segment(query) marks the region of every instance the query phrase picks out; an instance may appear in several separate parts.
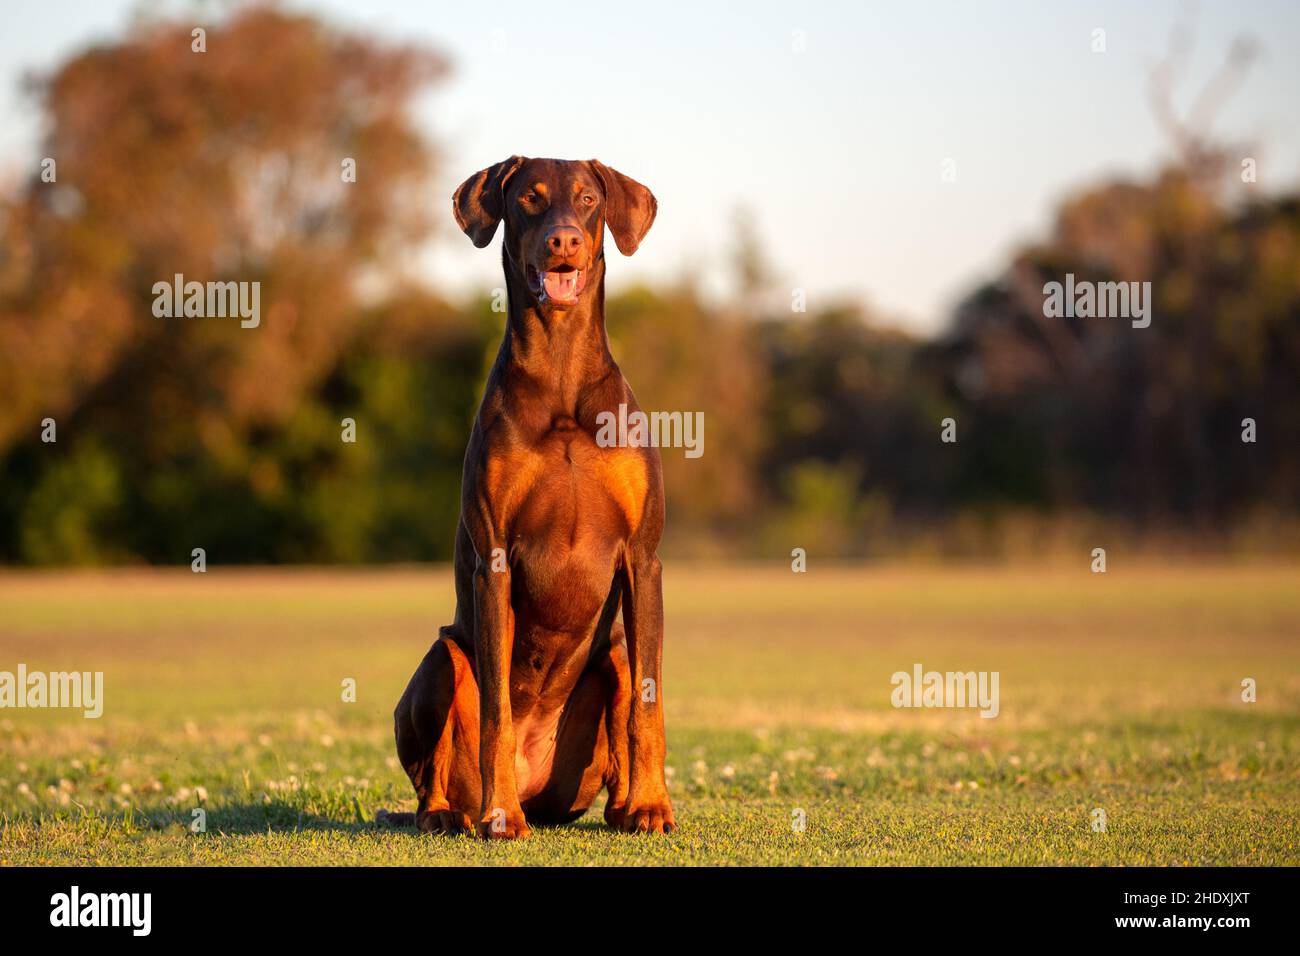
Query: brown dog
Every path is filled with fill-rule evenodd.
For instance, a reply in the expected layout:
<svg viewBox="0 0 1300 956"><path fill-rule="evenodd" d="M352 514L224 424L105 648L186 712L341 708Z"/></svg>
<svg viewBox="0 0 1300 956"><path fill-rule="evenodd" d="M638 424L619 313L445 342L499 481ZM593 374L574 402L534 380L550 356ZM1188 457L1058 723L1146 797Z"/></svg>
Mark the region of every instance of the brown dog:
<svg viewBox="0 0 1300 956"><path fill-rule="evenodd" d="M598 446L598 414L638 406L609 350L604 324L605 226L624 255L633 255L655 218L657 203L647 188L601 163L513 158L480 171L459 187L452 202L456 221L477 247L485 247L504 219L503 259L509 300L508 323L467 448L455 555L456 613L417 669L395 711L398 756L416 789L419 806L412 819L422 831L455 833L475 826L483 838L527 837L530 822L567 822L584 814L603 785L608 789L606 823L627 831L671 832L675 825L664 777L661 566L656 551L665 518L658 448Z"/></svg>

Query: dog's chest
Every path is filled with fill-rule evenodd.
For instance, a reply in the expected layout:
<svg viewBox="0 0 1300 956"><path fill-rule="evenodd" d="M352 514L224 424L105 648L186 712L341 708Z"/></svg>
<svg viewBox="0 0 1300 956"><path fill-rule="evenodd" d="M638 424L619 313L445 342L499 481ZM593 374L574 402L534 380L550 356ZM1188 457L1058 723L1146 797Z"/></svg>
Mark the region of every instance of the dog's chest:
<svg viewBox="0 0 1300 956"><path fill-rule="evenodd" d="M527 461L519 464L531 477L508 524L512 568L532 605L548 618L545 626L563 630L584 626L594 619L607 596L616 564L627 540L641 520L648 484L646 464L635 449L598 447L588 434L579 430L549 434L530 451Z"/></svg>
<svg viewBox="0 0 1300 956"><path fill-rule="evenodd" d="M637 449L598 447L590 435L580 430L551 431L527 451L518 467L529 474L527 486L509 523L515 535L547 534L561 548L622 542L639 526L648 485L646 465Z"/></svg>

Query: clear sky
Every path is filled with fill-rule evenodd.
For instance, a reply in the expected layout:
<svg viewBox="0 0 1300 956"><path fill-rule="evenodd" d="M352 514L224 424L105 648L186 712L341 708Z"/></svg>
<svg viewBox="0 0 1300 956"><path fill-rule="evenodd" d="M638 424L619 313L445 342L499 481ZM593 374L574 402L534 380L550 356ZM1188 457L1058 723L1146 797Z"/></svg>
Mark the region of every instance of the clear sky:
<svg viewBox="0 0 1300 956"><path fill-rule="evenodd" d="M512 154L600 159L649 185L660 199L660 218L635 259L611 265L611 285L673 276L685 268L716 276L724 266L733 209L742 204L752 212L781 288L804 287L811 298L856 295L890 318L923 332L937 327L957 298L995 270L1015 244L1046 230L1054 203L1073 190L1113 173L1149 174L1169 152L1146 101L1147 70L1165 52L1171 28L1192 9L1197 43L1177 99L1185 107L1221 61L1233 36L1248 33L1264 47L1262 56L1214 126L1222 135L1254 142L1261 189L1293 188L1300 180L1300 1L1224 0L1192 6L1171 0L968 2L660 2L634 5L570 0L562 3L300 0L290 5L387 36L426 41L451 56L454 75L421 104L420 119L442 150L446 194L471 172ZM8 0L0 34L0 172L35 161L39 129L17 83L26 70L46 68L88 42L126 31L139 0ZM421 259L432 278L456 292L499 284L499 258L473 248L451 225ZM168 11L220 10L220 3L164 3ZM1105 29L1106 52L1092 53L1093 29ZM944 161L951 159L956 181L943 182Z"/></svg>

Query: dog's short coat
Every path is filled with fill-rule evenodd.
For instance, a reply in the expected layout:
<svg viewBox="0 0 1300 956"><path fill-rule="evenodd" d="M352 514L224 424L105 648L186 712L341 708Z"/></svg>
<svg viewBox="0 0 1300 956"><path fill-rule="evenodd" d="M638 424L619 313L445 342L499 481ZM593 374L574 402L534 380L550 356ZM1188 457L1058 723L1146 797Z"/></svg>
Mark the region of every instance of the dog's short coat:
<svg viewBox="0 0 1300 956"><path fill-rule="evenodd" d="M418 794L414 823L426 832L459 832L474 827L483 838L527 837L530 822L565 822L584 814L603 785L608 791L605 820L626 831L670 832L676 825L664 778L661 567L656 552L664 521L661 462L655 447L598 447L598 414L639 407L609 350L604 323L605 226L624 255L633 254L656 218L657 201L647 188L599 162L514 158L480 171L459 187L452 202L456 221L478 248L487 245L504 219L503 261L509 300L508 321L466 451L455 559L456 613L416 670L394 713L398 755Z"/></svg>

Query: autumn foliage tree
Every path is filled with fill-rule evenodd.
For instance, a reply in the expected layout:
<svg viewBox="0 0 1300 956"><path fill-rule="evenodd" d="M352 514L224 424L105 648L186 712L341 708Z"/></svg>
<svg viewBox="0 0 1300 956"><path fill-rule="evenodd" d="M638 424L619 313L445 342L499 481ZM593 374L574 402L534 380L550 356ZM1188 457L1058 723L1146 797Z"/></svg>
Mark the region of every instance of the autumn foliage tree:
<svg viewBox="0 0 1300 956"><path fill-rule="evenodd" d="M43 153L55 163L54 181L34 175L0 213L0 383L0 449L9 477L0 507L9 557L94 560L104 540L156 556L160 545L120 527L106 534L103 523L184 521L223 494L265 503L285 491L284 465L267 447L362 333L366 315L357 302L359 282L383 283L402 249L425 235L434 203L427 187L434 154L409 118L413 98L446 69L437 54L335 31L309 17L252 7L196 35L191 26L165 22L137 26L128 38L81 52L34 89L48 129ZM256 331L216 319L159 319L152 314L153 285L179 274L196 281L260 282L263 319ZM48 449L34 444L42 418L57 421L58 445ZM255 506L247 516L254 535L272 530L260 527ZM177 467L197 460L205 464L202 476Z"/></svg>

